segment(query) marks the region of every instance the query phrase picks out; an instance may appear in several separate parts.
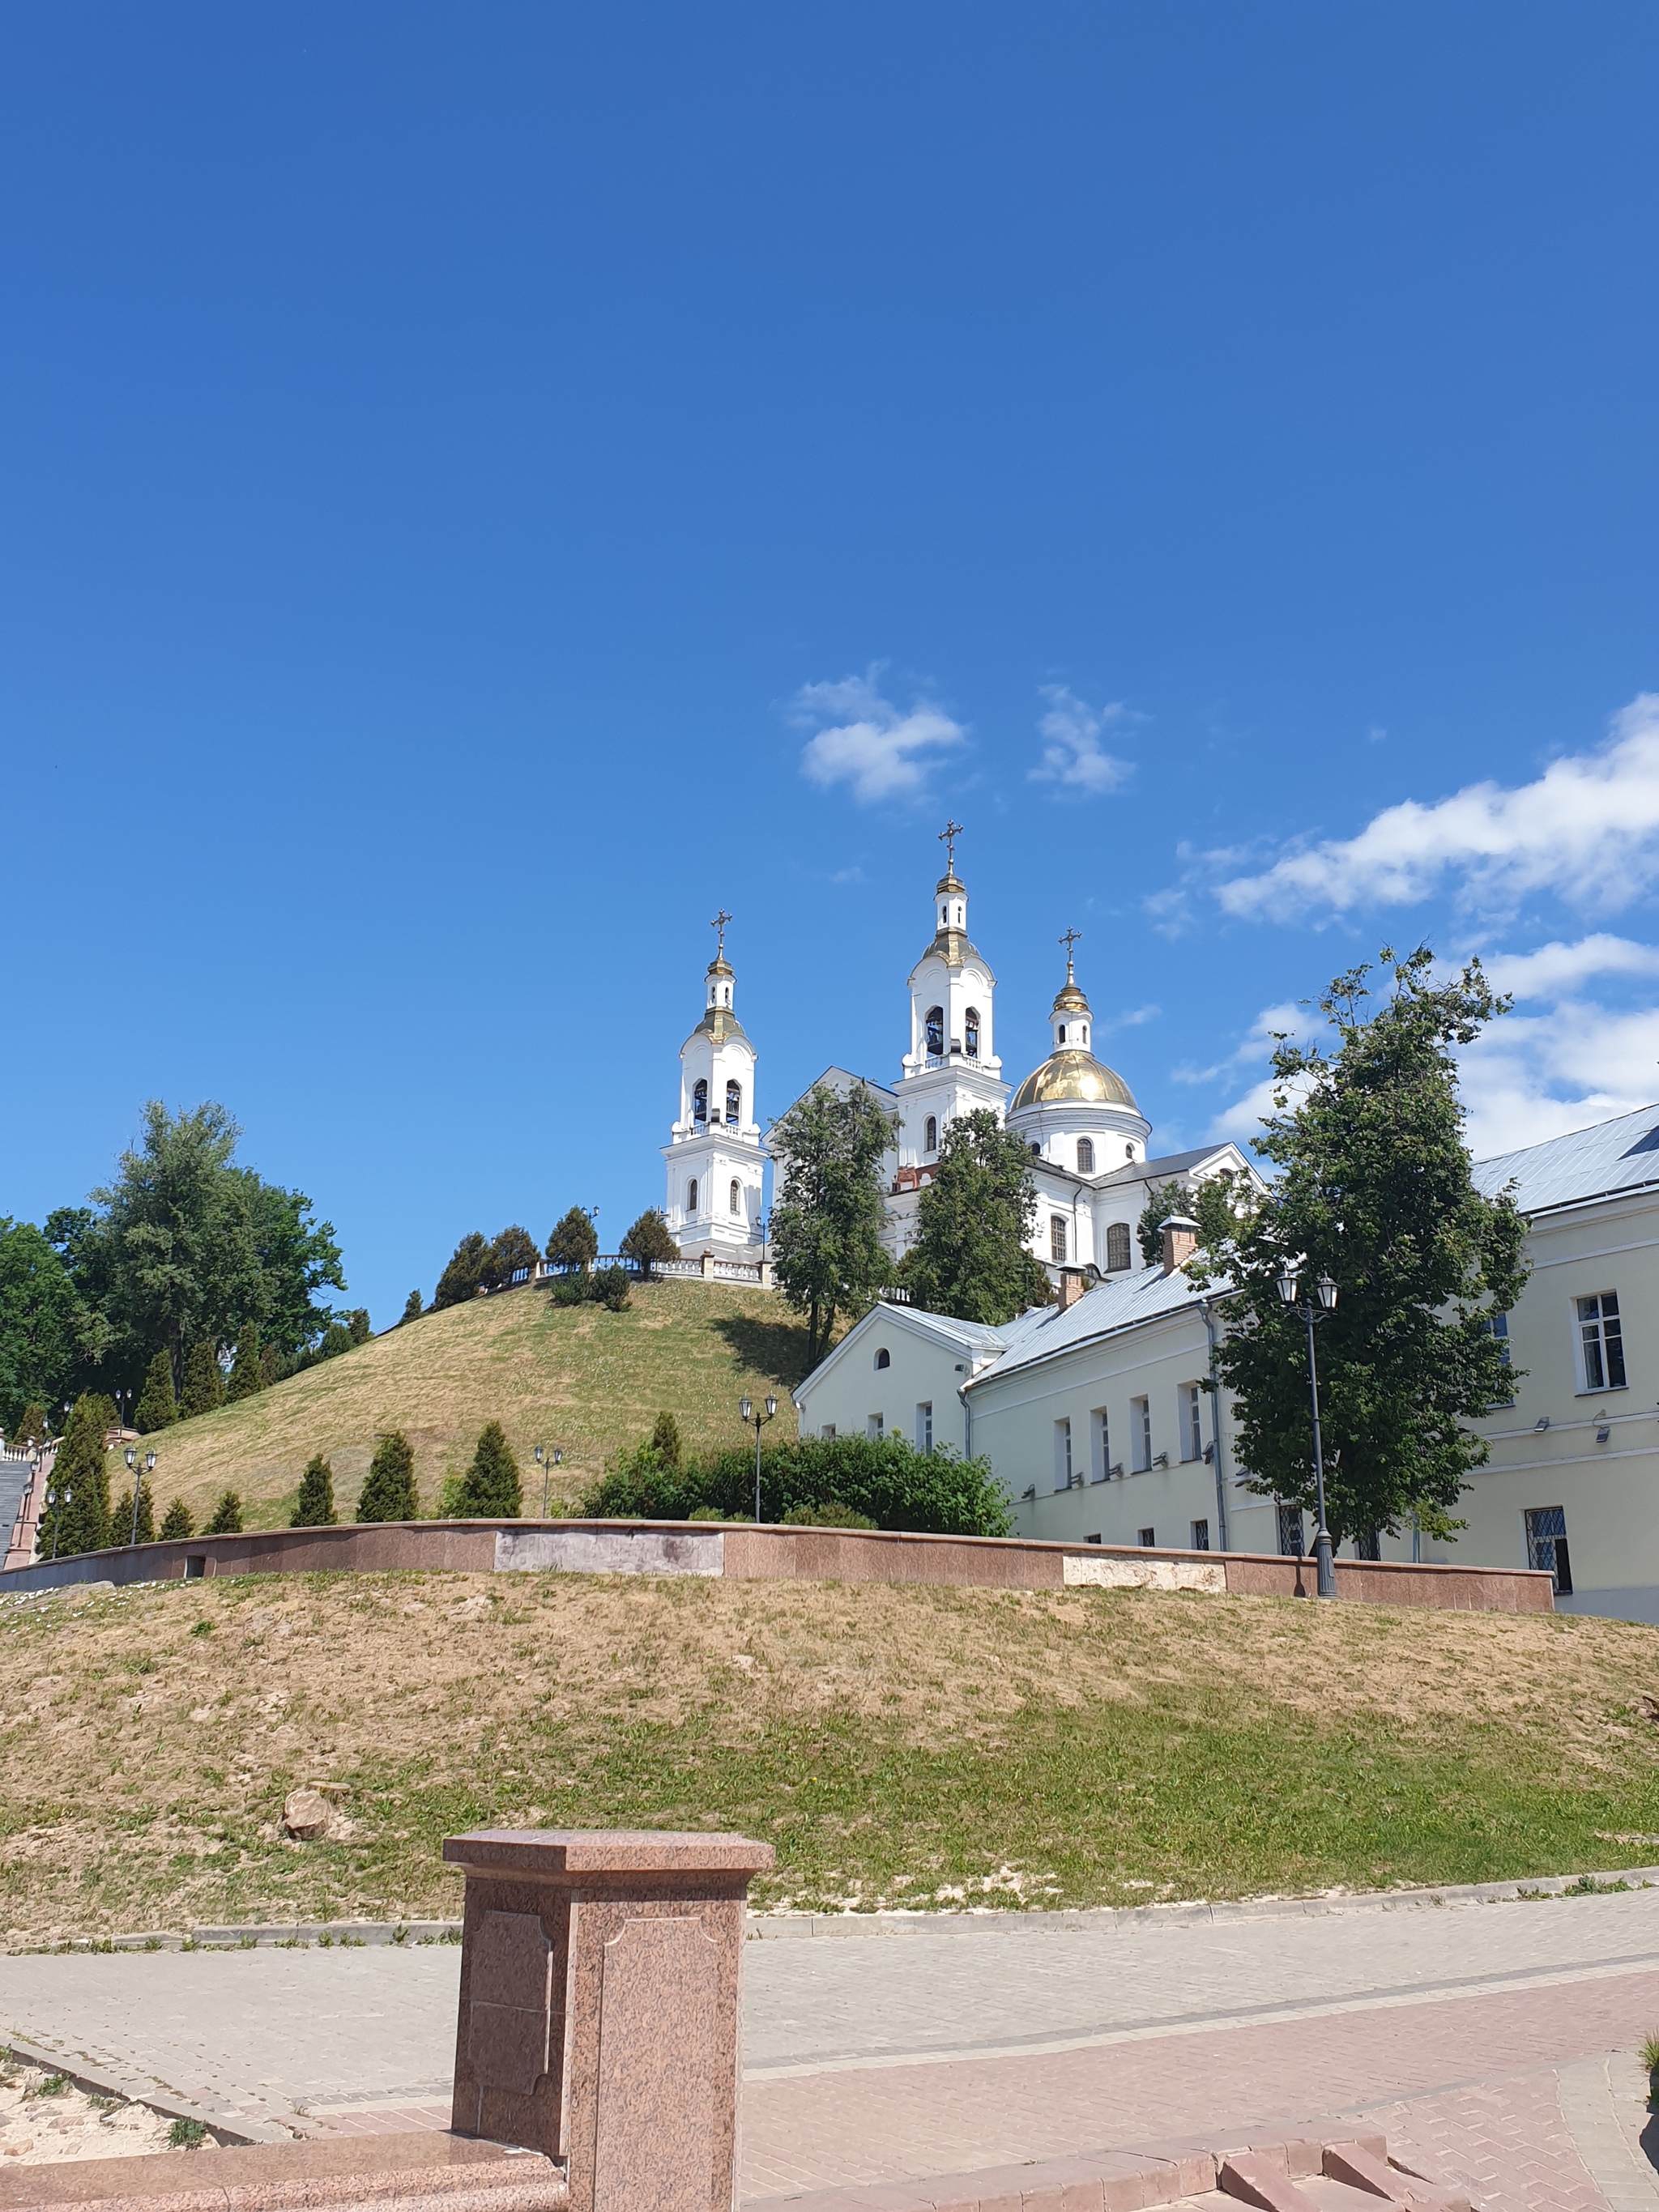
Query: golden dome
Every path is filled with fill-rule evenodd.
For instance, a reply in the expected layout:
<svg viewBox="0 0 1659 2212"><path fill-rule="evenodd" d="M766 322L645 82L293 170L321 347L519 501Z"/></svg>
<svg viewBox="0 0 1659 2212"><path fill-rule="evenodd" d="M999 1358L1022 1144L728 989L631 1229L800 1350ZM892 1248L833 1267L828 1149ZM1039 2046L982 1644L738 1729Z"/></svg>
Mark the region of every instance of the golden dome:
<svg viewBox="0 0 1659 2212"><path fill-rule="evenodd" d="M734 1013L727 1007L709 1008L691 1035L707 1034L716 1046L730 1039L738 1039L749 1042L745 1032Z"/></svg>
<svg viewBox="0 0 1659 2212"><path fill-rule="evenodd" d="M1081 1048L1059 1048L1020 1085L1008 1108L1010 1115L1027 1107L1070 1102L1121 1106L1137 1113L1139 1109L1127 1084L1116 1073Z"/></svg>
<svg viewBox="0 0 1659 2212"><path fill-rule="evenodd" d="M1068 979L1057 995L1051 1010L1051 1017L1065 1013L1090 1014L1091 1010L1083 991L1068 974Z"/></svg>

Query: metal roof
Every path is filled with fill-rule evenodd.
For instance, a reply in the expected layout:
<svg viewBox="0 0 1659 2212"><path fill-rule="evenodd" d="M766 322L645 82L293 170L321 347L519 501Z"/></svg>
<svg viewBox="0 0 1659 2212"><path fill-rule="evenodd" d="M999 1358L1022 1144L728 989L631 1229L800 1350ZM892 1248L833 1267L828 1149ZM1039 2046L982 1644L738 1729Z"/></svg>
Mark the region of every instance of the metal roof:
<svg viewBox="0 0 1659 2212"><path fill-rule="evenodd" d="M1200 1290L1179 1269L1167 1275L1158 1262L1136 1273L1110 1279L1094 1286L1063 1312L1055 1305L1030 1310L995 1333L1005 1347L1003 1356L975 1379L975 1387L1099 1338L1194 1307L1205 1298L1224 1296L1231 1285L1219 1279L1207 1291Z"/></svg>
<svg viewBox="0 0 1659 2212"><path fill-rule="evenodd" d="M1224 1139L1194 1150L1128 1164L1093 1179L1097 1188L1115 1182L1167 1181L1193 1170L1225 1152L1236 1153L1249 1173L1260 1176L1233 1139Z"/></svg>
<svg viewBox="0 0 1659 2212"><path fill-rule="evenodd" d="M1516 1205L1528 1214L1659 1184L1659 1107L1658 1103L1595 1126L1474 1164L1472 1173L1476 1188L1487 1196L1495 1196L1513 1181Z"/></svg>

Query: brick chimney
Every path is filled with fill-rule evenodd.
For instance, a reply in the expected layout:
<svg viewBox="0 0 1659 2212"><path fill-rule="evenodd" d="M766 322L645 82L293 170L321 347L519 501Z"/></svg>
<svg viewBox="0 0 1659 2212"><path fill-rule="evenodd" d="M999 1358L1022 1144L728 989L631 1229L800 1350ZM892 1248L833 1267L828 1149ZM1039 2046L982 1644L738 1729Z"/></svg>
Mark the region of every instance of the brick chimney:
<svg viewBox="0 0 1659 2212"><path fill-rule="evenodd" d="M1058 1296L1058 1310L1063 1313L1081 1298L1090 1287L1089 1277L1085 1268L1066 1267L1060 1270Z"/></svg>
<svg viewBox="0 0 1659 2212"><path fill-rule="evenodd" d="M1191 1259L1198 1248L1200 1225L1190 1218L1177 1215L1167 1218L1160 1225L1162 1245L1161 1262L1164 1273L1168 1277Z"/></svg>

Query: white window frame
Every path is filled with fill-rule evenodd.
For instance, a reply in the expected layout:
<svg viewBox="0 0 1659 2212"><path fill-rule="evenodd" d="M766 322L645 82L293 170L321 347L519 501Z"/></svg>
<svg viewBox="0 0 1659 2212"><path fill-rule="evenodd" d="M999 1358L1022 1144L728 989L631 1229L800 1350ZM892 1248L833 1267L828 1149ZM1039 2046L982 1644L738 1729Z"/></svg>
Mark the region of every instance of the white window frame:
<svg viewBox="0 0 1659 2212"><path fill-rule="evenodd" d="M916 1407L916 1448L920 1452L929 1453L933 1449L933 1409L932 1401L919 1401Z"/></svg>
<svg viewBox="0 0 1659 2212"><path fill-rule="evenodd" d="M878 1412L869 1414L866 1418L866 1433L869 1440L879 1442L884 1440L884 1415Z"/></svg>
<svg viewBox="0 0 1659 2212"><path fill-rule="evenodd" d="M1576 1295L1572 1300L1577 1362L1580 1387L1577 1395L1598 1395L1628 1388L1628 1367L1622 1331L1623 1316L1616 1288ZM1624 1379L1615 1382L1609 1380L1613 1362L1610 1352L1615 1346L1617 1361ZM1591 1379L1591 1346L1603 1378L1599 1381ZM1585 1317L1583 1308L1593 1303L1597 1310L1594 1316ZM1609 1299L1613 1300L1613 1313L1605 1310ZM1609 1321L1613 1324L1610 1335L1607 1328Z"/></svg>
<svg viewBox="0 0 1659 2212"><path fill-rule="evenodd" d="M1092 1410L1090 1416L1091 1435L1091 1480L1097 1483L1109 1480L1111 1472L1109 1419L1108 1408L1102 1407Z"/></svg>
<svg viewBox="0 0 1659 2212"><path fill-rule="evenodd" d="M1150 1396L1139 1396L1130 1401L1130 1421L1134 1462L1132 1473L1151 1472L1153 1462Z"/></svg>
<svg viewBox="0 0 1659 2212"><path fill-rule="evenodd" d="M1068 1264L1068 1223L1066 1215L1051 1212L1049 1224L1050 1264L1063 1267Z"/></svg>
<svg viewBox="0 0 1659 2212"><path fill-rule="evenodd" d="M1188 1382L1180 1386L1182 1461L1188 1463L1203 1460L1204 1455L1201 1413L1202 1406L1201 1385Z"/></svg>
<svg viewBox="0 0 1659 2212"><path fill-rule="evenodd" d="M836 1424L829 1423L822 1425L820 1431L821 1440L834 1441L836 1437Z"/></svg>
<svg viewBox="0 0 1659 2212"><path fill-rule="evenodd" d="M1073 1486L1073 1463L1072 1424L1069 1417L1063 1417L1054 1421L1054 1488L1056 1492L1069 1491Z"/></svg>

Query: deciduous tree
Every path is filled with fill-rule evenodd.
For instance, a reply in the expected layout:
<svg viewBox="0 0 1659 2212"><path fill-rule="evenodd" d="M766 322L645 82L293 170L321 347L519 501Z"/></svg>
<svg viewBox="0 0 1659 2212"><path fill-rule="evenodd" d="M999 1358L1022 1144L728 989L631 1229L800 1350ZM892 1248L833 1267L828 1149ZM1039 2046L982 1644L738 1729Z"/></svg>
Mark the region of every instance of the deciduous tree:
<svg viewBox="0 0 1659 2212"><path fill-rule="evenodd" d="M808 1316L808 1365L815 1365L828 1349L838 1316L862 1314L892 1277L891 1261L880 1240L885 1218L880 1172L882 1159L894 1141L894 1123L862 1083L843 1096L821 1083L773 1124L769 1137L781 1188L769 1222L775 1279L790 1306Z"/></svg>
<svg viewBox="0 0 1659 2212"><path fill-rule="evenodd" d="M906 1256L902 1276L919 1304L928 1310L993 1326L1006 1322L1030 1306L1047 1303L1053 1294L1047 1272L1026 1246L1035 1222L1036 1200L1027 1145L987 1109L978 1109L950 1121L944 1133L934 1177L919 1195L917 1242Z"/></svg>
<svg viewBox="0 0 1659 2212"><path fill-rule="evenodd" d="M29 1224L0 1217L0 1431L15 1435L19 1417L31 1402L59 1404L70 1389L96 1331L60 1255L42 1231Z"/></svg>

